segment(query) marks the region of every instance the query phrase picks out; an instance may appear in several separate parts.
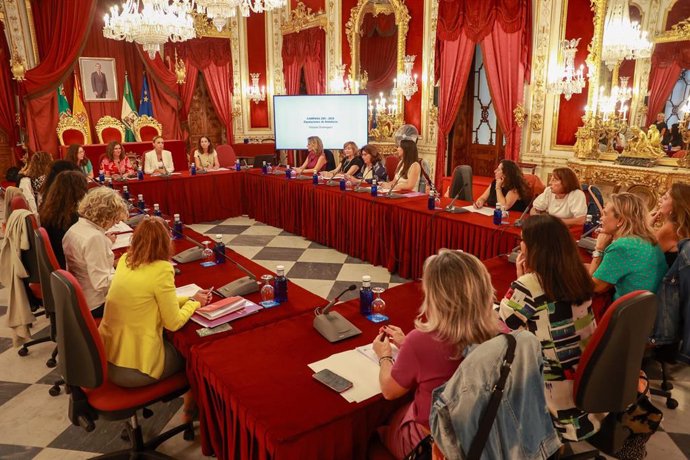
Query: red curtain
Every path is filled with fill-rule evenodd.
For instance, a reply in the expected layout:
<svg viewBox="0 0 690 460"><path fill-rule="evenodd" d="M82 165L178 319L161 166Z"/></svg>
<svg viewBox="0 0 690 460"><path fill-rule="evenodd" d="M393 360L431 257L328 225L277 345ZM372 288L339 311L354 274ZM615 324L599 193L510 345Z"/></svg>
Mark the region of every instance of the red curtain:
<svg viewBox="0 0 690 460"><path fill-rule="evenodd" d="M512 33L521 30L531 28L530 0L483 0L479 3L475 0L440 0L439 4L437 34L438 40L453 41L459 37L462 30L471 41L479 42L494 29L494 22L498 21L506 33Z"/></svg>
<svg viewBox="0 0 690 460"><path fill-rule="evenodd" d="M506 33L498 23L481 43L485 67L493 104L497 118L506 138L505 158L515 161L519 159L522 129L516 124L513 113L514 108L523 100L526 58L522 38L522 31Z"/></svg>
<svg viewBox="0 0 690 460"><path fill-rule="evenodd" d="M366 15L362 25L362 36L360 44L360 68L367 71L368 76L367 91L371 94L377 94L390 88L397 71L396 59L397 55L397 30L394 14L376 16Z"/></svg>
<svg viewBox="0 0 690 460"><path fill-rule="evenodd" d="M303 68L308 94L322 94L325 89L325 32L318 28L311 28L300 32L284 35L282 52L284 75L287 94L298 94L300 72Z"/></svg>
<svg viewBox="0 0 690 460"><path fill-rule="evenodd" d="M440 80L438 130L437 155L435 173L435 182L439 185L444 174L447 151L447 137L455 121L455 117L463 97L474 53L474 43L464 34L460 34L454 41L442 41L440 45Z"/></svg>
<svg viewBox="0 0 690 460"><path fill-rule="evenodd" d="M15 121L16 105L15 93L16 85L12 78L12 74L8 65L2 65L0 68L0 129L6 136L10 147L13 151L17 141L17 126ZM4 29L4 23L0 23L0 62L6 63L10 61L10 54Z"/></svg>
<svg viewBox="0 0 690 460"><path fill-rule="evenodd" d="M38 66L28 71L20 91L25 92L26 96L27 128L29 136L29 147L34 150L45 150L56 156L58 145L54 129L57 124L57 89L60 83L68 77L84 45L94 17L95 0L47 0L41 3L41 11L50 15L52 32L50 45L45 57Z"/></svg>
<svg viewBox="0 0 690 460"><path fill-rule="evenodd" d="M230 60L222 65L211 65L204 69L203 73L206 84L217 115L226 128L227 140L231 145L234 141L233 139L232 110L232 70Z"/></svg>
<svg viewBox="0 0 690 460"><path fill-rule="evenodd" d="M649 126L655 122L657 113L664 110L665 103L668 99L670 94L680 75L681 68L674 60L663 65L654 65L654 58L649 83L649 94L647 118L646 125Z"/></svg>
<svg viewBox="0 0 690 460"><path fill-rule="evenodd" d="M158 53L153 60L148 55L141 47L136 47L139 54L150 77L149 82L154 81L156 84L150 86L152 102L154 109L154 116L163 125L163 137L170 139L179 139L183 138L180 126L180 110L182 106L182 102L179 94L179 90L175 73L168 68Z"/></svg>

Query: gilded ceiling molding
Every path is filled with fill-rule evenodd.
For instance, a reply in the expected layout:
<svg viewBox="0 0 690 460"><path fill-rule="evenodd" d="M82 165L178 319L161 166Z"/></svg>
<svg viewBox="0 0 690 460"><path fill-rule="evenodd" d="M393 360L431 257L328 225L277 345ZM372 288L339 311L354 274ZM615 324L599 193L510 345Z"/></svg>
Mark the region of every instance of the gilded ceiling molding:
<svg viewBox="0 0 690 460"><path fill-rule="evenodd" d="M220 32L217 29L210 19L205 15L197 13L193 13L194 27L198 37L226 38L231 39L230 21L226 24Z"/></svg>
<svg viewBox="0 0 690 460"><path fill-rule="evenodd" d="M543 122L545 114L546 88L546 65L548 58L552 19L552 2L548 0L541 0L538 7L537 14L532 62L531 88L530 117L530 122L528 126L527 145L527 153L533 157L539 157L543 155L542 141L543 135Z"/></svg>
<svg viewBox="0 0 690 460"><path fill-rule="evenodd" d="M433 0L424 4L424 26L422 64L422 73L421 126L422 130L421 135L421 143L434 145L434 152L437 141L437 131L438 109L433 103L435 83L434 79L435 57L435 46L438 16L438 0Z"/></svg>
<svg viewBox="0 0 690 460"><path fill-rule="evenodd" d="M320 10L316 13L312 13L312 9L300 1L298 1L296 8L289 12L287 20L282 23L281 28L282 34L298 33L306 29L314 27L318 27L325 30L327 25L327 20L326 13Z"/></svg>
<svg viewBox="0 0 690 460"><path fill-rule="evenodd" d="M661 32L654 36L653 41L658 44L659 43L665 43L683 41L690 40L690 18L686 18L686 19L672 26L670 30Z"/></svg>

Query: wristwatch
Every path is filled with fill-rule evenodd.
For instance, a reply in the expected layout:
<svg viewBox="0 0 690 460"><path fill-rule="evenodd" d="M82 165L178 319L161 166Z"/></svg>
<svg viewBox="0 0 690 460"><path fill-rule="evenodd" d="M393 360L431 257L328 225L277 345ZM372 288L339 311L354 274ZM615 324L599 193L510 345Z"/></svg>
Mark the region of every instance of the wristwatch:
<svg viewBox="0 0 690 460"><path fill-rule="evenodd" d="M592 253L592 257L595 258L601 258L603 254L603 252L595 249Z"/></svg>

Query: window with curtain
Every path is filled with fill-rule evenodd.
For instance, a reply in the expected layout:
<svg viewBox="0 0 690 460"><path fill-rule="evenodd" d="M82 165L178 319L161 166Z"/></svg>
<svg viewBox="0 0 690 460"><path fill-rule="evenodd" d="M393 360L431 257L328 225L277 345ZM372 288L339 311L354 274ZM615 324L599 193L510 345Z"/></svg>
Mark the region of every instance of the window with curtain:
<svg viewBox="0 0 690 460"><path fill-rule="evenodd" d="M676 123L680 123L680 110L690 94L690 69L683 69L680 74L679 78L671 92L670 96L666 102L664 111L666 122L669 127Z"/></svg>
<svg viewBox="0 0 690 460"><path fill-rule="evenodd" d="M476 46L472 71L474 83L472 99L473 110L472 125L472 141L474 144L487 145L495 145L497 135L497 122L496 115L492 101L480 46ZM505 143L505 138L501 135L503 146Z"/></svg>

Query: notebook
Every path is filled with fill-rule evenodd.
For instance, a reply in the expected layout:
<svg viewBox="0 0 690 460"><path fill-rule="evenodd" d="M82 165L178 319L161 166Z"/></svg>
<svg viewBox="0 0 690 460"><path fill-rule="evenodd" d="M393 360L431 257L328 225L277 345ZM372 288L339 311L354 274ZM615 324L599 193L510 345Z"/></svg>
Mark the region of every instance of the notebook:
<svg viewBox="0 0 690 460"><path fill-rule="evenodd" d="M244 303L245 299L239 296L234 296L219 300L219 301L209 304L196 310L197 313L209 320L213 320L243 308L245 308Z"/></svg>
<svg viewBox="0 0 690 460"><path fill-rule="evenodd" d="M260 311L262 307L246 299L242 299L243 301L240 308L215 319L208 319L196 312L192 315L191 320L205 327L212 328L225 323L230 322L243 317L251 315Z"/></svg>

